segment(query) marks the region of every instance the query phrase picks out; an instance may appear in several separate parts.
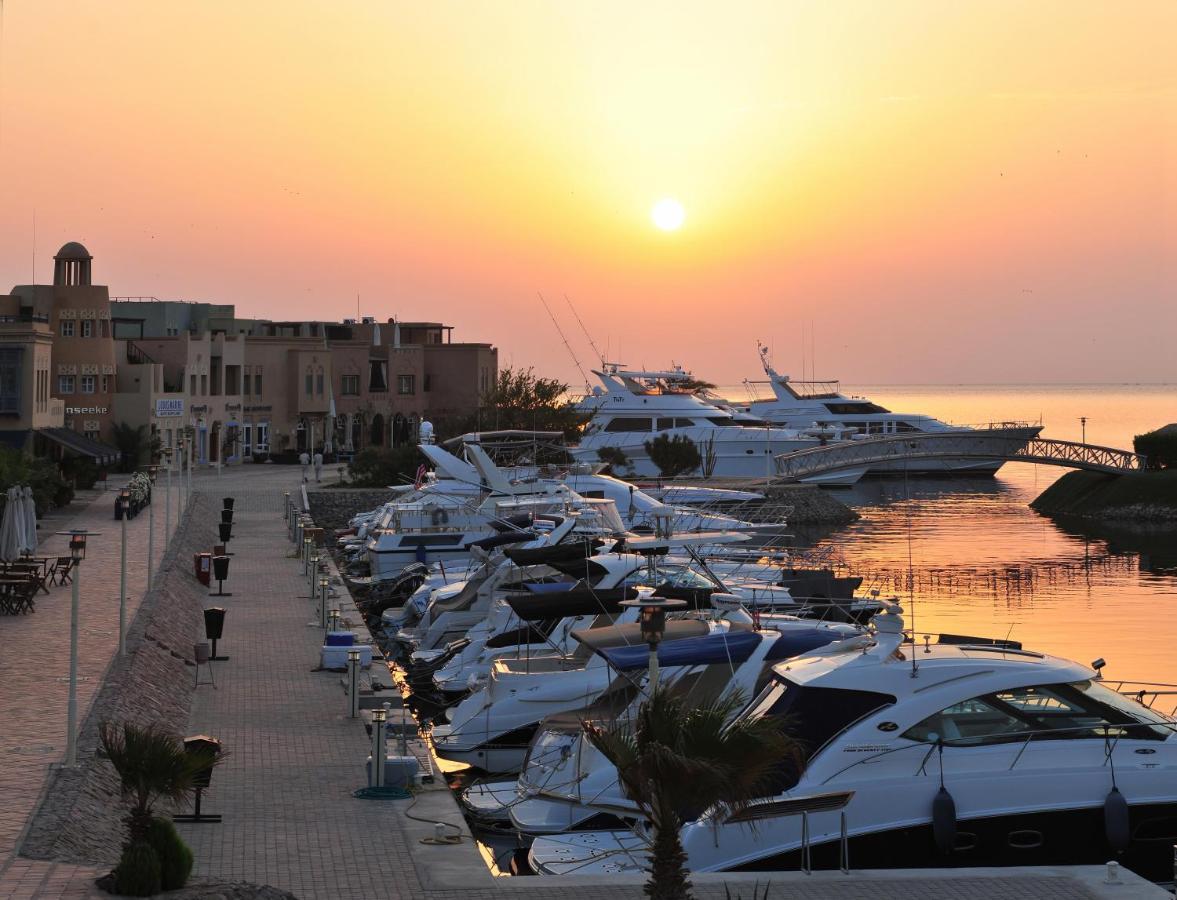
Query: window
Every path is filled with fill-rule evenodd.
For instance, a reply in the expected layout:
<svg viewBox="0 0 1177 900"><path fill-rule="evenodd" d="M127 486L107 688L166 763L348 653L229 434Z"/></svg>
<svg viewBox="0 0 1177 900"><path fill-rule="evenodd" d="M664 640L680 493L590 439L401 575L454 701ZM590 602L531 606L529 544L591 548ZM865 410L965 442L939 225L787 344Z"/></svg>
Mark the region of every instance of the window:
<svg viewBox="0 0 1177 900"><path fill-rule="evenodd" d="M723 417L709 417L705 420L713 426L726 427L737 426L737 424L733 418L729 416L725 416Z"/></svg>
<svg viewBox="0 0 1177 900"><path fill-rule="evenodd" d="M1111 737L1165 740L1173 726L1164 724L1164 719L1142 705L1092 681L1014 688L963 701L929 717L908 730L903 736L912 741L930 742L939 739L955 744L982 745L1022 740L1032 732L1035 739L1103 739L1105 732Z"/></svg>
<svg viewBox="0 0 1177 900"><path fill-rule="evenodd" d="M201 396L208 396L208 378L207 374L201 374L200 379L200 390Z"/></svg>
<svg viewBox="0 0 1177 900"><path fill-rule="evenodd" d="M243 423L241 431L242 438L241 441L241 451L243 456L252 456L252 423Z"/></svg>
<svg viewBox="0 0 1177 900"><path fill-rule="evenodd" d="M255 443L254 447L255 451L261 453L268 452L268 433L269 427L268 423L257 423L255 427Z"/></svg>
<svg viewBox="0 0 1177 900"><path fill-rule="evenodd" d="M72 320L67 320L63 319L60 323L60 331L61 337L71 338L75 336L75 322Z"/></svg>
<svg viewBox="0 0 1177 900"><path fill-rule="evenodd" d="M681 418L661 417L657 419L655 431L663 431L676 428L692 427L693 423L689 418Z"/></svg>
<svg viewBox="0 0 1177 900"><path fill-rule="evenodd" d="M262 370L259 366L255 373L255 378L254 387L255 395L260 395L262 392Z"/></svg>
<svg viewBox="0 0 1177 900"><path fill-rule="evenodd" d="M110 324L109 320L104 319L100 321L100 336L103 338L110 338Z"/></svg>
<svg viewBox="0 0 1177 900"><path fill-rule="evenodd" d="M380 360L370 360L369 379L369 392L387 392L388 388L387 375L387 362Z"/></svg>
<svg viewBox="0 0 1177 900"><path fill-rule="evenodd" d="M93 326L94 324L92 320L81 320L81 337L85 338L89 338L93 337Z"/></svg>
<svg viewBox="0 0 1177 900"><path fill-rule="evenodd" d="M411 395L415 393L415 375L398 375L398 394L403 395Z"/></svg>
<svg viewBox="0 0 1177 900"><path fill-rule="evenodd" d="M341 394L347 396L359 396L359 375L343 375L341 378Z"/></svg>
<svg viewBox="0 0 1177 900"><path fill-rule="evenodd" d="M423 392L431 392L431 375L427 373L423 375Z"/></svg>
<svg viewBox="0 0 1177 900"><path fill-rule="evenodd" d="M247 396L251 394L251 376L247 368L243 375L243 382L242 393Z"/></svg>
<svg viewBox="0 0 1177 900"><path fill-rule="evenodd" d="M86 429L82 432L85 437L95 441L99 440L100 434L97 429Z"/></svg>
<svg viewBox="0 0 1177 900"><path fill-rule="evenodd" d="M320 396L324 395L325 379L323 370L321 367L316 374L316 394Z"/></svg>
<svg viewBox="0 0 1177 900"><path fill-rule="evenodd" d="M110 392L110 376L104 374L101 378L101 393L105 394Z"/></svg>
<svg viewBox="0 0 1177 900"><path fill-rule="evenodd" d="M82 375L80 381L80 392L84 394L94 394L96 389L96 376L92 375Z"/></svg>
<svg viewBox="0 0 1177 900"><path fill-rule="evenodd" d="M75 376L71 375L59 375L59 384L58 393L62 395L68 395L75 393Z"/></svg>
<svg viewBox="0 0 1177 900"><path fill-rule="evenodd" d="M615 417L607 423L603 430L606 432L649 432L651 423L650 418L629 418Z"/></svg>
<svg viewBox="0 0 1177 900"><path fill-rule="evenodd" d="M305 376L305 392L309 397L313 392L313 377L312 373L308 371Z"/></svg>
<svg viewBox="0 0 1177 900"><path fill-rule="evenodd" d="M23 354L23 347L7 347L0 350L0 414L15 415L19 416L21 411L21 381Z"/></svg>
<svg viewBox="0 0 1177 900"><path fill-rule="evenodd" d="M190 396L195 396L197 393L197 377L195 373L190 376Z"/></svg>

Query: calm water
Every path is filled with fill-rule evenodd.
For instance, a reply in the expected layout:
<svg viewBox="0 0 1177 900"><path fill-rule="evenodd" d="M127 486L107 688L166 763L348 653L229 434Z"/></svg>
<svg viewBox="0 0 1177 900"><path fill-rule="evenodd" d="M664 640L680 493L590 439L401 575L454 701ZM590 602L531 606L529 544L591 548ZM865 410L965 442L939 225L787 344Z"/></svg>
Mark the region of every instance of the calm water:
<svg viewBox="0 0 1177 900"><path fill-rule="evenodd" d="M1066 470L1045 466L1009 463L991 480L873 480L836 494L861 512L861 521L819 541L885 593L901 592L906 598L909 552L915 601L904 599L909 622L913 605L916 630L1014 637L1028 647L1088 662L1104 656L1108 678L1177 682L1177 530L1143 535L1053 521L1030 510L1027 504ZM920 412L961 423L1014 419L1042 421L1046 437L1079 440L1084 415L1088 442L1129 449L1134 435L1177 420L1177 385L1045 385L949 386L847 385L847 390L867 396L895 411Z"/></svg>

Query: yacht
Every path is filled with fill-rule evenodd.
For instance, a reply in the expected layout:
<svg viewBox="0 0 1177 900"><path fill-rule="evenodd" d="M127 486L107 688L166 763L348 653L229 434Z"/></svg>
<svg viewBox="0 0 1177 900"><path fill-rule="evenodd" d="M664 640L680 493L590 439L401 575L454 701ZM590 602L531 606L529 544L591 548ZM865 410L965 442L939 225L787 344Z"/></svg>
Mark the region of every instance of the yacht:
<svg viewBox="0 0 1177 900"><path fill-rule="evenodd" d="M1169 687L1111 685L1101 679L1102 660L1090 667L1007 643L906 643L897 606L874 618L874 635L840 642L776 666L771 682L741 715L783 719L807 758L803 765L783 764L763 797L735 814L711 808L683 825L680 833L689 869L696 872L785 870L803 867L836 868L851 861L855 868L950 866L1096 864L1115 858L1144 876L1160 877L1171 864L1177 814L1177 721L1151 706ZM532 870L542 874L642 873L647 868L651 834L641 820L630 829L579 833L535 840L528 854Z"/></svg>
<svg viewBox="0 0 1177 900"><path fill-rule="evenodd" d="M1041 432L1043 426L1019 422L998 422L977 426L955 426L923 414L893 412L867 399L841 393L838 381L798 381L776 371L770 361L767 347L759 345L758 350L767 382L747 381L748 388L767 383L773 393L773 398L754 400L745 405L730 405L734 415L743 415L784 428L806 430L816 434L839 435L857 440L906 434L979 431L987 435L998 434L1030 441ZM992 475L1003 465L1002 461L951 457L876 464L869 467L865 474L903 474L918 475L957 475L980 476Z"/></svg>
<svg viewBox="0 0 1177 900"><path fill-rule="evenodd" d="M823 438L792 429L773 427L752 427L738 421L729 410L722 409L700 396L698 383L689 372L677 366L668 371L643 371L623 369L620 364L608 364L593 372L602 383L576 405L579 411L590 416L577 446L568 449L577 461L590 464L611 460L614 472L623 477L659 477L662 473L648 456L644 444L660 436L690 438L703 459L695 475L706 478L717 477L770 478L775 472L774 456L817 446Z"/></svg>

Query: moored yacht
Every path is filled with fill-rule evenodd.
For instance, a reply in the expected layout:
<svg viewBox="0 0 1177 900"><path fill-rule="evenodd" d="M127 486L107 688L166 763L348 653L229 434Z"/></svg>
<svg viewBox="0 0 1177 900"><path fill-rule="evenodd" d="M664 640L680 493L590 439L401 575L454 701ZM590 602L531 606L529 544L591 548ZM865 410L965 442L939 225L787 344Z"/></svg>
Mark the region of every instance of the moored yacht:
<svg viewBox="0 0 1177 900"><path fill-rule="evenodd" d="M744 711L746 717L781 717L808 759L802 768L784 763L764 797L736 815L709 809L681 828L688 868L698 872L797 869L811 856L815 868L837 868L847 852L855 868L943 866L1090 864L1117 859L1142 874L1159 877L1170 864L1177 825L1177 721L1141 702L1154 697L1144 686L1126 696L1101 681L1099 670L1001 642L905 645L900 617L893 612L876 617L877 634L868 642L848 641L776 666L773 681ZM641 873L648 864L650 833L640 821L633 829L537 839L528 854L532 868L542 874Z"/></svg>
<svg viewBox="0 0 1177 900"><path fill-rule="evenodd" d="M703 460L695 474L702 477L765 477L774 474L774 456L819 445L820 439L795 430L773 427L749 427L699 395L698 383L690 373L677 366L667 371L626 370L618 364L608 364L593 372L603 384L578 403L577 409L591 416L578 445L568 450L577 461L591 463L613 459L615 470L624 477L659 477L660 471L650 458L644 444L661 436L690 438Z"/></svg>
<svg viewBox="0 0 1177 900"><path fill-rule="evenodd" d="M767 382L746 382L749 386L767 383L773 393L773 398L754 400L745 405L732 405L733 412L747 415L775 426L859 439L907 434L980 431L985 434L1019 438L1029 441L1041 432L1043 426L1020 422L1000 422L977 426L955 426L924 414L893 412L865 398L843 394L837 381L798 381L778 372L769 361L768 348L759 344L759 354ZM963 457L938 458L872 464L865 474L954 475L986 476L994 474L1004 462Z"/></svg>

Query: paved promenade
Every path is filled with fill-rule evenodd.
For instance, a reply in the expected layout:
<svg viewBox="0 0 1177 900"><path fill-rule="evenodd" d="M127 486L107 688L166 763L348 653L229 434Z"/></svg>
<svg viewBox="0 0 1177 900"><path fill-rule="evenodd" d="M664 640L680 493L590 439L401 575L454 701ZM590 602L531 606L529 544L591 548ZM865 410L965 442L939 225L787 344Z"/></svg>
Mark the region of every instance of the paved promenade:
<svg viewBox="0 0 1177 900"><path fill-rule="evenodd" d="M49 594L39 593L34 614L0 617L0 766L0 897L25 896L27 886L42 883L53 890L77 878L75 867L20 861L13 856L28 820L39 801L50 765L60 763L64 755L69 662L69 618L71 587L51 585ZM102 533L90 539L82 569L79 641L78 722L83 721L102 678L117 650L121 524L113 520L114 497L129 477L113 475L108 484L81 493L70 507L50 514L40 523L38 556L69 556L68 539L52 532L76 527ZM128 523L127 623L131 621L147 586L146 558L149 517L147 510ZM156 565L163 554L165 541L165 481L162 477L154 496L154 552ZM172 490L172 525L179 520L179 494Z"/></svg>
<svg viewBox="0 0 1177 900"><path fill-rule="evenodd" d="M215 664L216 688L201 684L194 699L188 730L219 736L230 755L214 774L204 810L224 814L223 824L179 825L196 856L196 877L270 884L305 899L430 897L434 900L503 900L560 896L566 900L638 900L641 884L616 880L493 879L468 836L459 846L425 846L419 839L432 833L432 821L461 822L447 791L424 793L415 801L357 800L351 793L363 784L369 743L360 720L349 719L339 674L316 671L321 632L308 624L315 614L297 560L289 558L282 514L282 490L298 491L298 469L255 466L217 476L201 473L196 486L215 500L202 514L210 516L224 494L236 497L230 578L225 586L234 596L215 602L228 608L224 638L217 649L230 659ZM927 898L1021 900L1025 898L1164 897L1160 890L1140 883L1110 887L1101 884L1102 869L1011 871L773 875L771 898L791 896L822 900L921 900ZM0 898L102 897L92 886L93 870L9 857L0 876ZM756 876L706 876L697 878L695 893L702 900L740 896L751 897ZM5 686L3 704L31 706L45 720L42 680L22 681L19 698ZM98 504L78 517L93 516L93 526L108 525L109 504ZM42 737L29 725L30 741L59 746L61 727ZM85 673L100 678L104 659L96 648ZM37 792L21 787L24 817L35 801ZM59 651L64 631L44 635L45 645ZM44 770L44 758L25 769L31 779ZM12 833L20 833L19 811L12 813ZM64 724L64 685L59 718ZM31 651L25 664L38 663Z"/></svg>

